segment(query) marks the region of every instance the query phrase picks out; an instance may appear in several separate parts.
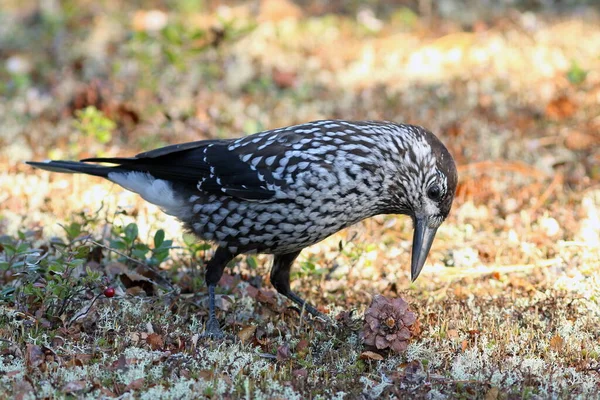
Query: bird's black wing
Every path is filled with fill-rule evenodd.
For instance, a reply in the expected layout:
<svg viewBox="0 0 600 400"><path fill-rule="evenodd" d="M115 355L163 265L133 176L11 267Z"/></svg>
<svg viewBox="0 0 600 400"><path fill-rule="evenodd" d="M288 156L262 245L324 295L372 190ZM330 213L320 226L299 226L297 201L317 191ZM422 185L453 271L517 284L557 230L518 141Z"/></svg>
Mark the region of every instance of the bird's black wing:
<svg viewBox="0 0 600 400"><path fill-rule="evenodd" d="M187 143L169 146L142 153L130 158L89 158L80 161L87 162L97 162L117 164L121 168L129 170L147 172L157 178L188 185L194 185L200 190L209 194L226 195L253 201L267 201L275 197L276 191L285 186L285 182L275 176L274 172L278 165L275 160L280 158L292 145L305 136L296 134L292 131L267 131L235 140L210 140Z"/></svg>

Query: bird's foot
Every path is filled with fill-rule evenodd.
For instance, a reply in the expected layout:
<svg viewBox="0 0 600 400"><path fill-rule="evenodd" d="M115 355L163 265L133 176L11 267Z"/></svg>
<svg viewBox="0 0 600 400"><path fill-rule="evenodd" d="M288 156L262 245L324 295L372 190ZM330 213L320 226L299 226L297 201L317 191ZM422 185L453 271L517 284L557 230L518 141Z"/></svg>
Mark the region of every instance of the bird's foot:
<svg viewBox="0 0 600 400"><path fill-rule="evenodd" d="M301 298L295 293L290 291L285 295L292 301L297 304L297 309L302 316L303 311L313 316L314 320L319 320L326 323L330 323L333 321L329 317L319 311L313 306Z"/></svg>
<svg viewBox="0 0 600 400"><path fill-rule="evenodd" d="M216 340L223 340L226 336L222 329L221 329L218 321L215 317L211 317L207 322L205 327L205 331L199 336L203 337L208 338Z"/></svg>

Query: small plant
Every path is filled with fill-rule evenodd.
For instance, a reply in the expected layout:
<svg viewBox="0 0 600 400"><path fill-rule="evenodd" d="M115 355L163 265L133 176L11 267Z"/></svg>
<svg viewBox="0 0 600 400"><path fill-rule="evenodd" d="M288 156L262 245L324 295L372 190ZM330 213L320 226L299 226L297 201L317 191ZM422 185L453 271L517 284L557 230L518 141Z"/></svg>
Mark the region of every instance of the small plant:
<svg viewBox="0 0 600 400"><path fill-rule="evenodd" d="M318 258L314 256L310 256L307 260L302 261L299 263L300 271L296 272L296 276L317 276L319 277L327 273L328 269L326 268L319 268L317 262L318 264Z"/></svg>
<svg viewBox="0 0 600 400"><path fill-rule="evenodd" d="M141 260L148 265L154 267L158 266L167 259L169 255L169 250L172 248L173 240L165 240L165 232L161 229L155 233L153 241L154 247L152 248L148 245L140 241L138 237L139 231L137 224L131 223L123 227L114 227L114 238L110 240L110 248L120 252L119 261L126 263L128 261L128 257Z"/></svg>
<svg viewBox="0 0 600 400"><path fill-rule="evenodd" d="M73 311L76 306L76 299L87 291L93 291L100 279L100 273L84 266L91 251L91 245L84 240L74 239L65 243L57 239L52 241L49 249L38 249L33 246L32 241L25 233L19 231L18 238L3 237L0 242L2 249L0 253L0 269L10 272L13 279L4 287L0 296L0 301L8 303L14 303L18 311L33 314L47 320L62 319L64 315Z"/></svg>
<svg viewBox="0 0 600 400"><path fill-rule="evenodd" d="M572 83L578 85L582 83L586 80L588 72L581 67L576 61L572 61L571 65L567 73L567 79Z"/></svg>
<svg viewBox="0 0 600 400"><path fill-rule="evenodd" d="M105 144L111 141L112 137L112 133L116 127L116 123L106 116L105 117L104 113L93 106L89 106L84 109L76 111L76 120L74 123L75 128L82 132L85 136L92 137L100 143Z"/></svg>

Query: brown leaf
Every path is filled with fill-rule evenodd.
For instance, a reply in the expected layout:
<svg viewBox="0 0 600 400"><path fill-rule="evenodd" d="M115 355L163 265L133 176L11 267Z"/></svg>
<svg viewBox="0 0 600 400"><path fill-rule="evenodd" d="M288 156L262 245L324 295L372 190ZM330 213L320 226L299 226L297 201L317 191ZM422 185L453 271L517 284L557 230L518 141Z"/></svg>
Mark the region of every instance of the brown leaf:
<svg viewBox="0 0 600 400"><path fill-rule="evenodd" d="M112 391L104 387L100 387L99 389L101 394L104 396L102 397L107 397L114 398L118 396Z"/></svg>
<svg viewBox="0 0 600 400"><path fill-rule="evenodd" d="M451 329L447 331L447 337L453 339L458 337L458 331L455 329Z"/></svg>
<svg viewBox="0 0 600 400"><path fill-rule="evenodd" d="M89 362L92 358L92 354L82 353L71 354L70 356L66 362L66 365L72 367L81 367L88 364Z"/></svg>
<svg viewBox="0 0 600 400"><path fill-rule="evenodd" d="M381 361L385 358L383 356L378 353L371 351L365 351L360 354L360 359L366 360L367 359L379 361Z"/></svg>
<svg viewBox="0 0 600 400"><path fill-rule="evenodd" d="M420 336L420 335L422 331L421 324L420 320L417 319L414 324L410 327L410 329L412 336L416 337Z"/></svg>
<svg viewBox="0 0 600 400"><path fill-rule="evenodd" d="M564 339L560 336L558 335L554 335L550 340L550 348L555 351L559 352L563 348L565 343Z"/></svg>
<svg viewBox="0 0 600 400"><path fill-rule="evenodd" d="M446 135L447 136L455 138L462 135L463 134L463 130L459 121L453 121L444 127L443 129Z"/></svg>
<svg viewBox="0 0 600 400"><path fill-rule="evenodd" d="M262 0L260 3L260 12L258 18L261 22L271 21L273 22L282 21L287 19L291 19L295 20L299 18L303 15L302 9L290 0Z"/></svg>
<svg viewBox="0 0 600 400"><path fill-rule="evenodd" d="M21 379L13 382L13 388L14 400L20 400L27 399L31 398L34 393L34 389L30 382L24 379Z"/></svg>
<svg viewBox="0 0 600 400"><path fill-rule="evenodd" d="M82 380L75 380L77 381L73 381L69 382L62 387L61 391L64 393L71 393L80 391L86 388L86 381Z"/></svg>
<svg viewBox="0 0 600 400"><path fill-rule="evenodd" d="M237 333L238 338L244 343L248 341L253 338L256 331L257 327L253 325L251 325L244 328Z"/></svg>
<svg viewBox="0 0 600 400"><path fill-rule="evenodd" d="M127 365L127 360L124 354L121 354L118 359L113 362L109 368L111 370L124 370Z"/></svg>
<svg viewBox="0 0 600 400"><path fill-rule="evenodd" d="M142 388L144 384L144 378L140 378L135 380L134 380L127 385L124 390L124 392L126 392L132 390L138 390Z"/></svg>
<svg viewBox="0 0 600 400"><path fill-rule="evenodd" d="M300 368L302 369L297 369L292 371L292 375L297 379L302 378L307 378L308 374L307 369L305 368Z"/></svg>
<svg viewBox="0 0 600 400"><path fill-rule="evenodd" d="M468 345L468 341L467 340L463 340L461 343L461 347L463 352L467 349Z"/></svg>
<svg viewBox="0 0 600 400"><path fill-rule="evenodd" d="M163 348L164 346L164 341L163 337L159 334L155 333L152 333L148 335L146 339L146 343L149 344L152 350L158 350Z"/></svg>
<svg viewBox="0 0 600 400"><path fill-rule="evenodd" d="M144 272L142 269L133 271L127 265L117 262L111 262L106 265L106 271L109 276L118 276L120 280L123 284L128 294L135 295L141 294L142 291L151 297L155 292L155 281L139 272Z"/></svg>
<svg viewBox="0 0 600 400"><path fill-rule="evenodd" d="M26 362L29 367L38 367L44 362L45 356L43 351L41 347L33 344L28 343L26 346Z"/></svg>
<svg viewBox="0 0 600 400"><path fill-rule="evenodd" d="M271 290L265 289L260 289L256 298L259 302L273 305L276 304L275 296L275 292Z"/></svg>
<svg viewBox="0 0 600 400"><path fill-rule="evenodd" d="M600 138L590 134L577 131L571 131L565 139L565 146L569 149L578 151L579 150L585 150L591 148L600 144Z"/></svg>
<svg viewBox="0 0 600 400"><path fill-rule="evenodd" d="M487 391L485 395L484 400L497 400L499 397L500 392L498 388L494 387L492 387Z"/></svg>
<svg viewBox="0 0 600 400"><path fill-rule="evenodd" d="M284 89L294 87L296 83L296 73L291 71L283 71L278 69L274 69L272 73L272 78L274 83L280 88Z"/></svg>
<svg viewBox="0 0 600 400"><path fill-rule="evenodd" d="M214 375L214 371L212 370L201 370L198 372L198 376L203 379L209 381L213 379Z"/></svg>
<svg viewBox="0 0 600 400"><path fill-rule="evenodd" d="M220 280L219 281L218 286L225 289L232 289L238 283L239 279L237 279L231 275L227 274L223 274Z"/></svg>
<svg viewBox="0 0 600 400"><path fill-rule="evenodd" d="M282 362L288 360L291 356L289 345L285 344L278 347L276 356L278 361Z"/></svg>
<svg viewBox="0 0 600 400"><path fill-rule="evenodd" d="M248 285L245 290L246 291L246 295L254 299L257 299L259 292L259 290L255 287L251 285Z"/></svg>
<svg viewBox="0 0 600 400"><path fill-rule="evenodd" d="M308 349L309 345L310 344L308 340L304 339L302 339L297 343L296 347L296 351L299 352L303 352L304 350Z"/></svg>
<svg viewBox="0 0 600 400"><path fill-rule="evenodd" d="M545 111L547 116L552 119L561 119L568 118L574 115L577 110L577 106L572 99L565 95L560 96L555 98L548 103Z"/></svg>

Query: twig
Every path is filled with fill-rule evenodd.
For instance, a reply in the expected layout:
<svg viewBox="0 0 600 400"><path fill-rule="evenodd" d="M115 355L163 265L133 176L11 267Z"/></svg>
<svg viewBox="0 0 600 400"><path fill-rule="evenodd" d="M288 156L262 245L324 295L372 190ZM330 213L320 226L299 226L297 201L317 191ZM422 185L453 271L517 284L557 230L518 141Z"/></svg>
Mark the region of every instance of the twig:
<svg viewBox="0 0 600 400"><path fill-rule="evenodd" d="M547 267L563 260L560 258L554 258L552 259L544 260L534 264L501 265L490 267L483 265L471 268L451 268L443 267L443 269L448 274L450 279L459 278L472 275L485 275L492 274L495 272L507 273L514 272L522 272L537 268L542 268ZM434 270L440 271L442 268L434 268ZM433 272L431 267L428 272Z"/></svg>
<svg viewBox="0 0 600 400"><path fill-rule="evenodd" d="M88 307L85 311L77 315L73 318L71 319L67 325L68 328L73 322L74 322L81 317L87 314L90 310L93 305L100 296L104 294L103 293L99 293L101 294L96 295Z"/></svg>
<svg viewBox="0 0 600 400"><path fill-rule="evenodd" d="M546 189L538 198L535 204L532 208L533 212L537 211L537 209L543 205L557 188L562 184L563 178L562 174L558 173L554 177L551 183Z"/></svg>
<svg viewBox="0 0 600 400"><path fill-rule="evenodd" d="M108 250L133 262L152 272L156 276L160 279L161 283L166 284L171 290L175 290L174 286L166 279L162 278L157 270L150 266L121 252L117 250L105 245L98 242L92 239L88 240L93 244Z"/></svg>

